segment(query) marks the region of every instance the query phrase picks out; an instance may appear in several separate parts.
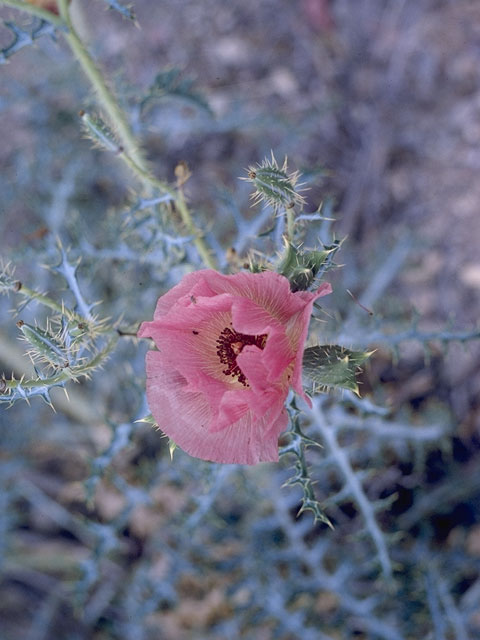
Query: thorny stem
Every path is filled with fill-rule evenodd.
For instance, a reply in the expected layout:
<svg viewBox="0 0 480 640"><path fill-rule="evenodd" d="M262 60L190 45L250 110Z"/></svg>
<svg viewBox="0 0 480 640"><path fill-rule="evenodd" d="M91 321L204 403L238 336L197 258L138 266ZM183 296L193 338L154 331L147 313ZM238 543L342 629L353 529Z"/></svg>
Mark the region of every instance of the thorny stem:
<svg viewBox="0 0 480 640"><path fill-rule="evenodd" d="M140 180L145 185L156 188L173 196L176 206L189 233L194 236L194 243L204 263L211 268L215 268L215 263L200 232L195 226L181 190L177 193L161 181L155 178L149 170L125 116L114 96L107 86L103 77L74 28L69 11L68 0L57 0L60 13L69 30L64 36L87 77L96 91L101 105L107 114L111 124L118 133L124 152L119 155L129 168Z"/></svg>
<svg viewBox="0 0 480 640"><path fill-rule="evenodd" d="M172 189L165 183L157 179L148 171L138 164L126 153L123 151L118 155L129 168L133 174L137 176L141 183L157 188L161 191L171 195L174 200L177 197L175 191Z"/></svg>
<svg viewBox="0 0 480 640"><path fill-rule="evenodd" d="M216 268L215 262L200 231L196 228L182 192L176 192L165 183L154 177L149 170L140 148L131 130L126 117L95 63L75 29L70 16L68 0L57 0L60 17L49 11L20 0L0 0L0 3L19 9L48 21L60 28L65 27L64 36L79 64L93 87L104 110L112 126L117 132L124 150L119 156L141 183L149 187L153 187L171 195L183 222L194 239L194 243L205 265L211 268Z"/></svg>
<svg viewBox="0 0 480 640"><path fill-rule="evenodd" d="M103 108L112 126L117 132L124 150L119 156L141 183L149 187L153 187L171 195L183 222L194 239L194 243L205 265L211 268L216 268L215 262L200 231L196 228L182 192L176 192L165 183L154 177L149 170L140 148L131 130L126 117L95 63L75 29L70 16L68 0L57 0L60 17L51 12L21 0L0 0L0 3L21 10L48 21L60 28L64 27L65 31L63 34L73 53L94 89Z"/></svg>
<svg viewBox="0 0 480 640"><path fill-rule="evenodd" d="M63 314L65 310L63 306L51 298L32 289L26 286L19 282L17 282L14 290L19 293L33 300L35 300L41 304L61 314Z"/></svg>
<svg viewBox="0 0 480 640"><path fill-rule="evenodd" d="M197 250L205 265L215 270L216 265L214 260L205 243L203 238L194 224L183 193L183 189L179 188L175 203L177 209L188 232L195 237L193 241Z"/></svg>
<svg viewBox="0 0 480 640"><path fill-rule="evenodd" d="M293 243L294 237L295 218L294 211L294 206L286 206L287 229L287 236L289 241Z"/></svg>
<svg viewBox="0 0 480 640"><path fill-rule="evenodd" d="M182 220L186 227L189 234L193 236L193 241L201 258L206 266L215 269L216 265L214 260L200 232L194 223L181 188L176 192L164 183L158 180L139 166L125 153L119 154L122 159L136 175L148 184L157 188L166 193L170 194L180 215Z"/></svg>
<svg viewBox="0 0 480 640"><path fill-rule="evenodd" d="M101 73L81 40L74 27L70 16L68 0L57 0L60 15L68 29L64 36L72 51L94 89L104 110L108 116L110 123L114 126L127 153L138 166L147 173L147 169L144 158L125 116L113 94L107 86Z"/></svg>

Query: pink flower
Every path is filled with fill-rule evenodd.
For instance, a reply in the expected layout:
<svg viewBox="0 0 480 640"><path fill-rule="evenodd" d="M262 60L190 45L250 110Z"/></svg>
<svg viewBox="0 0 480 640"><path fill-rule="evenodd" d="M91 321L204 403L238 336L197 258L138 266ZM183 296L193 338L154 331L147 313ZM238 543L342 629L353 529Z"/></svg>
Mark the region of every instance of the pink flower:
<svg viewBox="0 0 480 640"><path fill-rule="evenodd" d="M287 278L273 272L223 275L213 270L201 270L185 276L181 282L158 300L154 320L141 325L138 337L152 337L159 350L146 353L147 397L150 409L160 428L180 447L192 456L216 462L249 464L278 460L278 435L286 429L288 420L284 405L290 386L308 402L303 390L301 375L303 353L313 302L319 297L331 292L330 284L324 284L314 293L303 291L292 293Z"/></svg>

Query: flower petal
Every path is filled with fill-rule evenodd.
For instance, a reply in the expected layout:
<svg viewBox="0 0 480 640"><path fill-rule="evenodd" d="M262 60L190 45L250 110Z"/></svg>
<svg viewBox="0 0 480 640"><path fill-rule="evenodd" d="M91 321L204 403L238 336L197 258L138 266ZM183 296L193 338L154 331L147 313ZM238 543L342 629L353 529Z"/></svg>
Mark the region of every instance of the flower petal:
<svg viewBox="0 0 480 640"><path fill-rule="evenodd" d="M152 413L159 425L182 449L194 456L218 462L250 464L278 460L278 434L286 428L288 419L284 406L290 384L305 398L301 382L302 358L314 299L331 292L330 285L323 285L314 293L304 291L292 293L287 279L273 272L237 274L226 276L211 270L202 270L185 276L180 283L159 299L153 321L143 323L138 333L139 337L152 337L160 350L147 353L147 398Z"/></svg>
<svg viewBox="0 0 480 640"><path fill-rule="evenodd" d="M178 372L165 365L161 353L152 351L147 354L147 397L150 409L159 426L178 446L191 455L207 460L223 463L254 464L264 461L278 461L278 435L286 429L288 418L285 411L273 418L268 414L260 421L249 411L232 424L220 431L209 431L208 426L212 417L210 405L202 393L191 393L186 391L187 383Z"/></svg>

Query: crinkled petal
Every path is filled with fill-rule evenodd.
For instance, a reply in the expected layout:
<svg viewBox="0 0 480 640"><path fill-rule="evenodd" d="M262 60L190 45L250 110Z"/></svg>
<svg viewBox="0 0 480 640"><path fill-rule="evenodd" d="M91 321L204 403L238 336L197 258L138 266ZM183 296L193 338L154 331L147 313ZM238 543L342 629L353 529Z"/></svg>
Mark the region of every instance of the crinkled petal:
<svg viewBox="0 0 480 640"><path fill-rule="evenodd" d="M246 390L230 390L225 392L217 406L217 411L210 424L209 429L210 432L217 432L222 430L237 422L247 414L251 409L250 402L251 404L250 391Z"/></svg>
<svg viewBox="0 0 480 640"><path fill-rule="evenodd" d="M282 325L257 304L250 300L243 298L233 299L232 308L232 322L235 330L245 334L254 335L268 334L265 347L261 355L266 371L267 380L272 381L276 380L284 371L293 360L294 354L289 338L286 334L284 325ZM245 375L249 378L249 376L242 368L238 357L237 362ZM245 352L245 348L240 356Z"/></svg>
<svg viewBox="0 0 480 640"><path fill-rule="evenodd" d="M254 301L260 308L264 308L269 315L280 322L286 322L288 318L302 308L303 304L301 299L291 291L288 279L277 273L270 271L259 273L242 272L232 275L225 275L209 270L205 270L196 273L206 274L209 286L219 294L224 293L230 293L238 299L245 299Z"/></svg>
<svg viewBox="0 0 480 640"><path fill-rule="evenodd" d="M242 352L237 358L237 363L245 375L251 387L252 393L249 400L253 411L258 415L264 415L267 411L269 407L273 407L279 403L282 407L288 391L288 380L281 381L274 383L269 381L269 376L268 363L264 360L262 351L253 345L244 348Z"/></svg>
<svg viewBox="0 0 480 640"><path fill-rule="evenodd" d="M246 413L234 423L220 431L209 431L209 426L212 416L210 407L203 394L186 392L187 383L179 373L164 364L161 352L150 351L147 355L147 397L150 409L160 428L181 448L192 456L221 463L255 464L259 462L278 461L278 435L286 429L288 418L284 410L273 419L269 414L259 421L250 411Z"/></svg>

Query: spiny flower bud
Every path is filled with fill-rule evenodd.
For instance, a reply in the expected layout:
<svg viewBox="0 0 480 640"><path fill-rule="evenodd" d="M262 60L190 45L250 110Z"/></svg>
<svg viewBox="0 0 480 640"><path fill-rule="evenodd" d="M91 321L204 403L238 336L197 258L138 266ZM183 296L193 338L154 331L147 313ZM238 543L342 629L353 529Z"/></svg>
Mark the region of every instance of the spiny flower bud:
<svg viewBox="0 0 480 640"><path fill-rule="evenodd" d="M356 377L360 366L372 355L373 351L353 351L338 345L320 345L306 348L303 355L303 374L313 383L314 391L336 388L347 389L359 395L359 389Z"/></svg>
<svg viewBox="0 0 480 640"><path fill-rule="evenodd" d="M287 169L287 158L285 158L283 165L279 166L272 152L271 159L265 159L260 165L254 166L250 166L247 171L249 176L243 179L252 183L255 189L251 196L255 205L263 201L268 204L275 210L281 207L290 208L298 205L303 206L304 202L304 198L298 192L298 180L300 175L298 171L288 174Z"/></svg>

